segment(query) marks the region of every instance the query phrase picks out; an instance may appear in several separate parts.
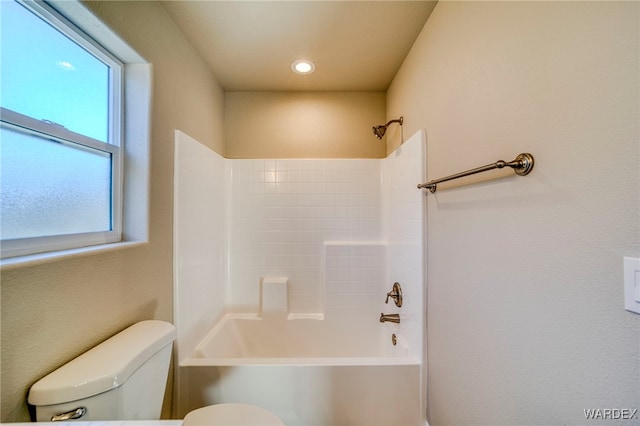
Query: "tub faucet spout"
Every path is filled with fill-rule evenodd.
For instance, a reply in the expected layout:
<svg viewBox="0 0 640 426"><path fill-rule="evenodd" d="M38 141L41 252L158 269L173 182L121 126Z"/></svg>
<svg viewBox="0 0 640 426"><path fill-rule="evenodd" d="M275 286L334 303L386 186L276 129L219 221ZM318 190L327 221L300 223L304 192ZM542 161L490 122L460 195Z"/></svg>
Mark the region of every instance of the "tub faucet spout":
<svg viewBox="0 0 640 426"><path fill-rule="evenodd" d="M381 313L379 321L382 323L386 322L399 323L400 323L400 319L399 314L385 314Z"/></svg>

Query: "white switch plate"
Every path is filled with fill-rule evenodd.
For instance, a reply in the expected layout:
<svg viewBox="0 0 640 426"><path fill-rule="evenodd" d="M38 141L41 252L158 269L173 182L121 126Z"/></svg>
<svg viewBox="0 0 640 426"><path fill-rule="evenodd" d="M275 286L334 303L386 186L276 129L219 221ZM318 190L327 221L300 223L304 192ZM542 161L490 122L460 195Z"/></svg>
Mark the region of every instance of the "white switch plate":
<svg viewBox="0 0 640 426"><path fill-rule="evenodd" d="M625 309L635 313L640 314L640 258L624 257L624 285L625 305Z"/></svg>

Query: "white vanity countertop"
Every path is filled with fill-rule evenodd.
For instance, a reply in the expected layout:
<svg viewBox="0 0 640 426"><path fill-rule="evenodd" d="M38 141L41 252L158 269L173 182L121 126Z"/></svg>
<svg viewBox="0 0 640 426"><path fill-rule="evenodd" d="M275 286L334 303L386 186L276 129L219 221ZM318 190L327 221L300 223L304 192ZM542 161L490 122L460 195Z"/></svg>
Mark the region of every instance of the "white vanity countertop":
<svg viewBox="0 0 640 426"><path fill-rule="evenodd" d="M133 420L123 421L90 421L82 422L84 421L60 422L56 422L56 426L182 426L182 420L161 420L131 421ZM23 426L46 425L52 425L52 423L40 422L34 423L0 423L0 425L13 426Z"/></svg>

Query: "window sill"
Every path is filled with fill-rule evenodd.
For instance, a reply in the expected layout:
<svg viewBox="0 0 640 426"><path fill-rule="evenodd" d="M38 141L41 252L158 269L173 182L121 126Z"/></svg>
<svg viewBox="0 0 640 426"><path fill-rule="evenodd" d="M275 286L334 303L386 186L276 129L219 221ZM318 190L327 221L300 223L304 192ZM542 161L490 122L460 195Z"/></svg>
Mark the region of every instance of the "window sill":
<svg viewBox="0 0 640 426"><path fill-rule="evenodd" d="M125 242L119 242L57 251L5 258L0 260L0 270L5 270L22 267L28 267L61 260L115 251L141 246L148 243L145 241L129 241Z"/></svg>

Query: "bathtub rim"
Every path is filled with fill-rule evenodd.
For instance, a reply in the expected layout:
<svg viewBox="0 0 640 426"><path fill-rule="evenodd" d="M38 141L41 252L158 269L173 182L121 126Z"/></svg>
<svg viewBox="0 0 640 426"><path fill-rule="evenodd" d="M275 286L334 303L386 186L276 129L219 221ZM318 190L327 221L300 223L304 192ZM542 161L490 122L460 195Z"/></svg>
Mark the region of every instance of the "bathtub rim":
<svg viewBox="0 0 640 426"><path fill-rule="evenodd" d="M398 356L394 357L384 356L364 357L360 356L348 357L229 357L219 358L200 356L203 350L228 321L237 319L244 320L263 320L260 315L253 313L226 313L220 317L209 331L199 342L189 356L179 362L179 367L226 366L381 366L404 365L421 365L421 360L414 356ZM324 319L317 316L304 316L304 320L320 320ZM400 336L399 342L406 345L406 340Z"/></svg>
<svg viewBox="0 0 640 426"><path fill-rule="evenodd" d="M353 367L354 366L388 366L411 365L421 365L420 359L413 357L312 357L307 358L188 358L180 363L180 367L199 367L254 366L335 366Z"/></svg>

